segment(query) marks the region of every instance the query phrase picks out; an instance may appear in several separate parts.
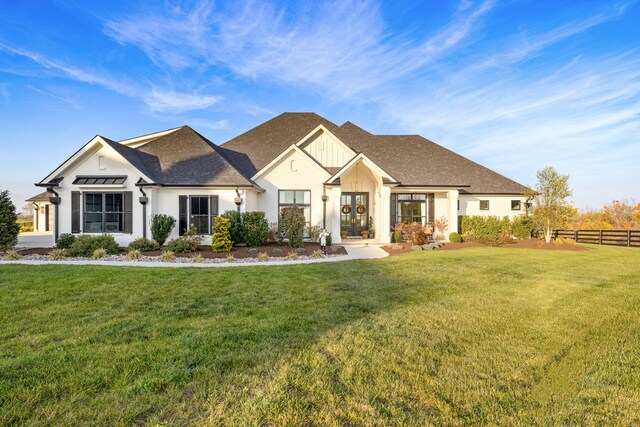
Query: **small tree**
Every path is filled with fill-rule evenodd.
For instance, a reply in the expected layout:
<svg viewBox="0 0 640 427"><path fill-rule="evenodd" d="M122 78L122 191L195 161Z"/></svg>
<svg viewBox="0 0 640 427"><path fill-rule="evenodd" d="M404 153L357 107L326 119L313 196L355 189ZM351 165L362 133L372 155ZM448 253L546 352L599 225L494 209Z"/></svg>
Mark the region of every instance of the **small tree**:
<svg viewBox="0 0 640 427"><path fill-rule="evenodd" d="M295 206L285 208L281 210L281 220L280 224L284 237L288 239L289 246L293 248L297 248L302 246L306 221L303 210Z"/></svg>
<svg viewBox="0 0 640 427"><path fill-rule="evenodd" d="M244 237L245 243L249 246L253 247L261 245L266 239L269 229L269 225L264 212L260 211L256 211L252 212L244 212L242 215L243 220L242 225L242 233Z"/></svg>
<svg viewBox="0 0 640 427"><path fill-rule="evenodd" d="M552 166L547 166L537 172L536 176L538 181L535 187L535 191L531 194L534 202L534 206L532 212L532 220L537 229L542 229L547 243L551 242L552 231L565 225L574 216L576 212L567 199L572 195L572 191L569 186L569 176L559 174Z"/></svg>
<svg viewBox="0 0 640 427"><path fill-rule="evenodd" d="M246 243L245 240L243 227L241 219L241 214L236 210L226 210L222 216L228 218L230 221L230 228L229 232L234 245L238 245Z"/></svg>
<svg viewBox="0 0 640 427"><path fill-rule="evenodd" d="M230 234L231 223L230 219L222 216L216 218L213 228L212 243L212 250L215 252L230 252L232 248L233 244Z"/></svg>
<svg viewBox="0 0 640 427"><path fill-rule="evenodd" d="M159 244L157 245L163 246L170 234L175 225L176 221L172 216L161 214L155 214L152 219L151 227L151 231L153 239Z"/></svg>
<svg viewBox="0 0 640 427"><path fill-rule="evenodd" d="M14 248L18 241L18 235L20 231L20 227L17 222L16 209L9 196L9 190L0 191L0 251L6 251Z"/></svg>

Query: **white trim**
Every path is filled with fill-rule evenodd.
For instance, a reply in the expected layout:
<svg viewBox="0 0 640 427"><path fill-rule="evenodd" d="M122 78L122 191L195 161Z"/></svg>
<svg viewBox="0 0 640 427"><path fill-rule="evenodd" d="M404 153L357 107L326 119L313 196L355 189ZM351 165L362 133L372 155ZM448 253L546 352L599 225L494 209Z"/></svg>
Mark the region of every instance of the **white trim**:
<svg viewBox="0 0 640 427"><path fill-rule="evenodd" d="M118 141L121 144L132 148L136 148L141 146L153 140L171 133L180 129L180 127L176 127L171 129L146 135L136 137Z"/></svg>
<svg viewBox="0 0 640 427"><path fill-rule="evenodd" d="M40 183L44 183L57 176L67 169L73 164L77 162L90 153L93 148L98 144L110 151L132 168L139 173L141 177L150 183L154 182L134 166L125 158L108 144L106 142L100 135L97 135L93 138L72 156L40 182Z"/></svg>
<svg viewBox="0 0 640 427"><path fill-rule="evenodd" d="M270 169L279 163L283 159L289 155L292 151L300 153L308 158L319 170L323 172L328 176L330 176L330 174L323 166L318 163L318 161L296 145L294 144L290 146L268 164L257 172L251 179L253 181L267 173Z"/></svg>
<svg viewBox="0 0 640 427"><path fill-rule="evenodd" d="M377 172L380 176L385 177L393 182L397 182L394 178L372 161L362 153L360 153L354 157L337 172L327 180L327 184L330 184L346 172L352 167L360 160L362 160L363 164Z"/></svg>
<svg viewBox="0 0 640 427"><path fill-rule="evenodd" d="M354 151L343 142L325 127L325 126L321 124L318 126L294 145L298 147L302 146L305 142L311 138L320 131L322 131L326 133L334 139L348 152L354 157L357 153Z"/></svg>

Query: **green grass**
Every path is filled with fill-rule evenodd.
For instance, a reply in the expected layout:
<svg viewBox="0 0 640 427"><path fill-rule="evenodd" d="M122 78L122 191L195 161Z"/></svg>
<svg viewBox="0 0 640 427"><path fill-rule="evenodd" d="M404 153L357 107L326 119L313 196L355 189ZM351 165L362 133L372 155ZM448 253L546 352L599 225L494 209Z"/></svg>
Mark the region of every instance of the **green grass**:
<svg viewBox="0 0 640 427"><path fill-rule="evenodd" d="M588 424L638 425L640 416L640 249L594 247L583 252L483 248L410 254L379 260L291 266L211 269L168 269L0 265L0 425L91 424L341 425Z"/></svg>

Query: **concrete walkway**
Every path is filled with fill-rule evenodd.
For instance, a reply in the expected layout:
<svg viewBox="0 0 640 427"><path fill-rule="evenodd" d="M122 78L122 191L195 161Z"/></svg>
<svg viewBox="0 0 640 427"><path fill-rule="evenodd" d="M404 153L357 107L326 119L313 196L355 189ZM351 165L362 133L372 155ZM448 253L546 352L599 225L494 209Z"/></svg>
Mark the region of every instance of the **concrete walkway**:
<svg viewBox="0 0 640 427"><path fill-rule="evenodd" d="M16 249L46 248L53 247L53 237L52 232L28 232L24 233L20 233L18 236L18 244L16 245Z"/></svg>
<svg viewBox="0 0 640 427"><path fill-rule="evenodd" d="M0 265L11 264L34 265L95 265L119 267L195 267L199 268L220 267L235 267L288 265L303 264L310 264L328 262L337 262L361 259L367 259L384 258L389 254L379 247L373 246L358 246L350 245L345 247L348 253L347 255L322 258L317 258L301 260L282 260L263 262L249 262L215 263L207 264L203 263L159 262L112 261L97 261L93 260L73 261L34 261L24 260L8 261L0 260Z"/></svg>

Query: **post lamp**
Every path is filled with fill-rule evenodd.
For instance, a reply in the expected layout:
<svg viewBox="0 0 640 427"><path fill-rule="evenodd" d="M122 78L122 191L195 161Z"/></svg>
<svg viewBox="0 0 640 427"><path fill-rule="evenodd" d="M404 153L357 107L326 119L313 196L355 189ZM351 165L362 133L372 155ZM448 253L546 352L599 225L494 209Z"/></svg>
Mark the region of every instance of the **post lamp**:
<svg viewBox="0 0 640 427"><path fill-rule="evenodd" d="M325 194L324 193L321 197L321 199L323 203L323 229L327 230L326 229L326 205L328 198L329 197Z"/></svg>
<svg viewBox="0 0 640 427"><path fill-rule="evenodd" d="M236 204L237 208L238 215L241 223L242 223L242 218L240 208L242 203L242 199L240 195L239 190L240 189L236 188L236 196L234 199L234 203Z"/></svg>
<svg viewBox="0 0 640 427"><path fill-rule="evenodd" d="M57 193L52 188L48 188L47 191L55 195L49 198L49 202L54 206L55 211L54 216L55 216L54 221L54 242L58 243L57 242L59 237L59 207L61 199Z"/></svg>

